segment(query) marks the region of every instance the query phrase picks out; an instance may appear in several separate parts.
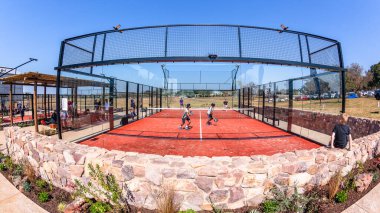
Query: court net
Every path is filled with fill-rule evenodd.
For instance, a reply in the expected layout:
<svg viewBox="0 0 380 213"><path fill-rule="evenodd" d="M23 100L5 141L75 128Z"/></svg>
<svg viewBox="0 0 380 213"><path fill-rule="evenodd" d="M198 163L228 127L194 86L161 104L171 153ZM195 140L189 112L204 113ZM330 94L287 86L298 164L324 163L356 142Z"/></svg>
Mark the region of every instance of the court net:
<svg viewBox="0 0 380 213"><path fill-rule="evenodd" d="M253 108L235 108L231 109L214 109L213 112L213 116L214 118L223 119L240 119L251 118L247 115L253 114L254 110ZM152 118L180 118L184 115L185 109L179 108L147 108L148 111L151 111L158 112L150 116ZM209 108L191 108L190 110L191 118L198 118L201 116L202 118L206 118L208 116L207 112Z"/></svg>

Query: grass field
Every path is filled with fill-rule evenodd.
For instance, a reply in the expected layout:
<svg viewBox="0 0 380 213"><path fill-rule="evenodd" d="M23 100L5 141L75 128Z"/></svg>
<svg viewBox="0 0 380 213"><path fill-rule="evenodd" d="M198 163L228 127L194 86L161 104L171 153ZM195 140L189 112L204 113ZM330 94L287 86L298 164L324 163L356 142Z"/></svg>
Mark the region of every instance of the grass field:
<svg viewBox="0 0 380 213"><path fill-rule="evenodd" d="M378 101L374 98L358 98L354 99L346 99L346 113L352 116L376 119L380 119L380 109L378 106ZM317 100L299 101L294 101L293 104L294 109L298 109L302 110L330 113L336 114L340 113L341 109L341 101L337 99L326 99L321 101ZM224 99L227 99L231 107L233 102L235 108L239 107L238 106L238 98L230 96L228 97L209 97L185 98L184 100L185 104L190 102L193 108L201 108L208 107L212 102L216 103L216 108L222 108ZM170 107L179 107L179 97L172 97L171 100ZM277 102L276 105L278 107L288 107L288 102ZM267 105L269 106L273 106L273 102L268 102ZM254 101L253 101L257 107L257 102ZM163 106L165 106L165 102L163 100Z"/></svg>

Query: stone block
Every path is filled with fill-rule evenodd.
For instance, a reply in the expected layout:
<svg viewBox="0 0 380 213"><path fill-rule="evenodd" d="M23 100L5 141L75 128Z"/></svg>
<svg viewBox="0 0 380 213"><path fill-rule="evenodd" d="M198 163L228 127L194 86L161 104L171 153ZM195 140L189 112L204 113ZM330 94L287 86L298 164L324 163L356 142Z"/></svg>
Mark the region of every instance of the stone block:
<svg viewBox="0 0 380 213"><path fill-rule="evenodd" d="M200 176L196 178L194 183L198 186L198 188L206 192L207 193L211 191L213 184L213 178L206 177Z"/></svg>
<svg viewBox="0 0 380 213"><path fill-rule="evenodd" d="M214 203L219 203L225 201L228 197L229 191L227 190L214 190L216 191L212 191L209 196L210 200Z"/></svg>
<svg viewBox="0 0 380 213"><path fill-rule="evenodd" d="M244 192L242 188L240 187L231 187L229 190L229 196L230 194L228 202L231 203L237 202L238 201L244 198Z"/></svg>
<svg viewBox="0 0 380 213"><path fill-rule="evenodd" d="M297 173L299 174L290 175L289 178L289 186L297 186L297 187L306 185L311 180L312 176L310 174L306 173Z"/></svg>

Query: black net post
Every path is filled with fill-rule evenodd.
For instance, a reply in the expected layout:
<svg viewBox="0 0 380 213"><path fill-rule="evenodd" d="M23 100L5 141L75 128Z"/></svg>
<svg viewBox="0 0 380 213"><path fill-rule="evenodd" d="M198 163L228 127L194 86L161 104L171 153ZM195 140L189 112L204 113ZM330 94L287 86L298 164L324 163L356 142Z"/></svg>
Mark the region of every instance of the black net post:
<svg viewBox="0 0 380 213"><path fill-rule="evenodd" d="M140 88L140 84L137 84L137 93L136 97L137 101L136 99L137 107L136 105L137 111L137 119L141 118L140 117L140 112L139 114L140 108L140 99L139 95L140 96L139 92Z"/></svg>
<svg viewBox="0 0 380 213"><path fill-rule="evenodd" d="M109 107L108 111L110 127L110 130L114 129L114 117L113 113L114 105L114 86L115 82L113 78L110 79L109 98Z"/></svg>
<svg viewBox="0 0 380 213"><path fill-rule="evenodd" d="M241 97L240 92L241 94L241 89L238 89L238 104L239 112L242 112L240 111L241 105Z"/></svg>
<svg viewBox="0 0 380 213"><path fill-rule="evenodd" d="M291 132L292 127L292 123L293 107L293 91L294 93L293 86L293 81L291 78L289 81L289 98L288 102L289 100L288 107L288 120L287 131L290 132Z"/></svg>
<svg viewBox="0 0 380 213"><path fill-rule="evenodd" d="M126 120L128 124L128 122L129 106L129 82L126 82L126 96L125 100L126 112L127 119Z"/></svg>
<svg viewBox="0 0 380 213"><path fill-rule="evenodd" d="M262 122L264 122L265 112L265 95L266 97L265 90L265 85L263 85L262 92Z"/></svg>
<svg viewBox="0 0 380 213"><path fill-rule="evenodd" d="M164 89L160 88L160 101L159 99L160 103L160 108L162 108L162 94L163 90Z"/></svg>
<svg viewBox="0 0 380 213"><path fill-rule="evenodd" d="M251 87L248 87L247 90L248 90L247 92L248 94L247 93L248 104L247 108L248 106L248 116L251 116L251 109L250 111L251 105L250 99L251 95Z"/></svg>
<svg viewBox="0 0 380 213"><path fill-rule="evenodd" d="M273 126L275 125L276 117L276 95L277 97L276 92L276 83L273 83L273 92L272 90L273 98Z"/></svg>

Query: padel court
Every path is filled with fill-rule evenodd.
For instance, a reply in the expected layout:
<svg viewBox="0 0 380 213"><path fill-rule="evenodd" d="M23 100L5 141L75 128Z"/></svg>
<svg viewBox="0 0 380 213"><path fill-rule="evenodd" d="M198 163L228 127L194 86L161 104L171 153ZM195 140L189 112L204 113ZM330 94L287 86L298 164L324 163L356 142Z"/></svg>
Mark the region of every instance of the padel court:
<svg viewBox="0 0 380 213"><path fill-rule="evenodd" d="M206 110L192 110L191 123L191 129L179 129L183 110L177 109L164 109L150 116L92 138L82 142L83 144L105 148L109 150L113 149L130 152L135 152L164 155L201 156L236 156L269 155L290 151L318 148L317 144L254 119L239 112L234 110L218 110L214 111L214 117L218 118L218 122L212 121L211 125L207 125L207 115Z"/></svg>

